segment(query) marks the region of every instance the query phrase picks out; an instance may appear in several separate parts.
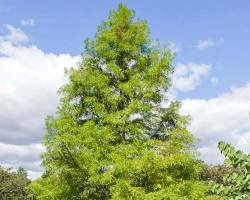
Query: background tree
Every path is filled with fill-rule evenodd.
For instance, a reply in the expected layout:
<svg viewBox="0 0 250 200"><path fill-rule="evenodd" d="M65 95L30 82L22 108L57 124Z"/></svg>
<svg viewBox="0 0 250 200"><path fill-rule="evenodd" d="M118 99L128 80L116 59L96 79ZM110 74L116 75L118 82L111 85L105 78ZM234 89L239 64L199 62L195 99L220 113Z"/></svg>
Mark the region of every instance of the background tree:
<svg viewBox="0 0 250 200"><path fill-rule="evenodd" d="M30 181L27 177L27 173L23 168L19 168L17 171L17 172L10 169L6 169L2 167L0 167L0 200L26 200L31 199L28 195L26 188L30 182Z"/></svg>
<svg viewBox="0 0 250 200"><path fill-rule="evenodd" d="M241 172L239 171L241 170L232 166L224 165L226 164L216 165L208 165L204 163L203 168L200 175L200 179L204 181L210 182L211 181L221 184L223 183L224 176L228 174L237 173Z"/></svg>
<svg viewBox="0 0 250 200"><path fill-rule="evenodd" d="M167 48L163 49L158 45L154 45L150 42L147 22L134 19L134 13L121 3L116 11L112 11L107 20L102 22L98 29L94 40L85 40L85 50L78 68L69 70L69 83L60 89L61 100L56 116L47 118L46 122L47 132L44 144L47 148L47 152L42 155L45 172L42 178L33 183L30 189L39 199L69 199L73 200L82 199L144 199L190 199L205 199L206 186L197 180L201 167L196 160L196 153L194 149L194 138L186 128L188 118L177 113L180 107L180 102L168 102L164 95L170 87L170 76L173 71L172 61L173 55Z"/></svg>

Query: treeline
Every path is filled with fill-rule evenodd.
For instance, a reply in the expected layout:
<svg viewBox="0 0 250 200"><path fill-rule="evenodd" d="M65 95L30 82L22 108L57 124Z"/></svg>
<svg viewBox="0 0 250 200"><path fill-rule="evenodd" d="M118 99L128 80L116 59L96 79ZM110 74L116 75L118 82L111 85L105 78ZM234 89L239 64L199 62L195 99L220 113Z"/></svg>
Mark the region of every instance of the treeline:
<svg viewBox="0 0 250 200"><path fill-rule="evenodd" d="M249 180L248 175L244 174L244 169L239 167L240 163L236 165L222 164L224 165L208 165L202 162L201 161L202 168L199 174L199 178L197 180L204 183L209 186L206 187L205 195L210 196L210 199L223 199L221 198L229 199L229 197L236 197L233 199L248 199L243 196L248 197L246 191L250 190L245 188L249 185ZM0 167L0 200L30 200L43 199L43 197L36 196L32 191L31 187L35 187L31 185L32 180L28 179L26 170L20 167L17 171L9 168ZM244 182L237 183L240 174L243 179L247 180ZM217 196L211 196L212 194L216 194L221 196L215 197ZM33 184L36 184L36 179ZM201 199L199 198L192 198L193 199ZM228 180L229 177L231 177L229 181ZM126 199L130 199L129 197Z"/></svg>
<svg viewBox="0 0 250 200"><path fill-rule="evenodd" d="M9 168L5 168L0 166L0 200L32 200L32 199L26 187L32 182L28 179L26 170L22 168L21 167L16 170L11 169Z"/></svg>

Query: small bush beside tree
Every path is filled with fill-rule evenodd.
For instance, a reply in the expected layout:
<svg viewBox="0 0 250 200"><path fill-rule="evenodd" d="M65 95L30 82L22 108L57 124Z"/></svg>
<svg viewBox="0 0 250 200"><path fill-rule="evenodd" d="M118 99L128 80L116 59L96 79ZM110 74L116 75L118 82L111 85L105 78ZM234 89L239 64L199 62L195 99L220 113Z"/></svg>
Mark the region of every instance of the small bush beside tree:
<svg viewBox="0 0 250 200"><path fill-rule="evenodd" d="M223 178L223 183L221 184L217 183L212 185L212 190L211 188L212 193L220 195L229 197L232 200L249 200L250 198L250 155L246 154L239 150L235 150L231 145L221 141L220 143L219 141L218 147L221 152L226 158L225 163L229 166L233 167L236 171L235 172L226 174Z"/></svg>

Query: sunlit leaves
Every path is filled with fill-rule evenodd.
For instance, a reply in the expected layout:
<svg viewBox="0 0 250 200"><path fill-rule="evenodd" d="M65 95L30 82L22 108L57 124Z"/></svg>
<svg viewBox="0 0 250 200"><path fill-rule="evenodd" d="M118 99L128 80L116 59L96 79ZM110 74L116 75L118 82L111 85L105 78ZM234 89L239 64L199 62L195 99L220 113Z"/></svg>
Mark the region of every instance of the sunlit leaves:
<svg viewBox="0 0 250 200"><path fill-rule="evenodd" d="M116 11L112 11L108 19L99 26L94 40L86 40L85 51L82 56L82 60L78 68L68 71L69 82L60 89L61 100L56 116L47 118L46 129L45 145L48 151L43 154L43 165L45 169L44 177L35 182L31 189L38 199L72 200L89 199L125 199L146 199L193 200L205 198L206 186L197 180L201 167L196 158L196 153L193 147L194 139L191 134L186 128L189 118L179 114L180 102L169 102L163 95L170 87L170 76L173 70L172 61L173 55L169 49L164 49L151 43L149 37L149 30L146 22L134 19L134 13L121 3Z"/></svg>

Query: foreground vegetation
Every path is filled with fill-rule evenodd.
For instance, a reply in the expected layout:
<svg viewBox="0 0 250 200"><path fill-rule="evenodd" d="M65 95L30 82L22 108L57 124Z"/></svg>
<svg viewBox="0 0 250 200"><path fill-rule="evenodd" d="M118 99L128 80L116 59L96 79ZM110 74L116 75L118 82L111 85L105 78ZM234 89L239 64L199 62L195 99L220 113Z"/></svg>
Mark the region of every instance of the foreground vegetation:
<svg viewBox="0 0 250 200"><path fill-rule="evenodd" d="M46 135L44 144L48 150L42 156L44 171L43 176L28 185L28 182L21 184L25 196L11 199L66 200L101 199L130 200L200 200L245 199L249 198L249 157L241 152L236 152L228 145L220 143L219 148L233 166L207 166L197 158L197 153L195 148L195 140L186 127L190 117L179 115L180 101L169 102L165 95L171 86L170 78L174 69L172 63L174 56L170 50L150 41L148 25L145 21L135 20L134 13L121 3L117 10L111 12L107 20L101 23L95 36L94 40L86 40L84 52L79 67L67 71L69 82L60 89L61 100L56 115L48 117L46 121ZM7 199L6 196L0 196L0 199ZM227 174L234 173L233 178ZM212 182L217 183L210 186Z"/></svg>
<svg viewBox="0 0 250 200"><path fill-rule="evenodd" d="M220 142L218 146L223 155L227 158L225 161L227 164L234 167L234 169L238 169L235 172L226 174L223 178L223 182L222 183L214 184L211 190L213 193L221 195L230 197L230 199L239 200L249 200L250 198L250 155L246 154L239 150L237 151L230 145L223 142Z"/></svg>

